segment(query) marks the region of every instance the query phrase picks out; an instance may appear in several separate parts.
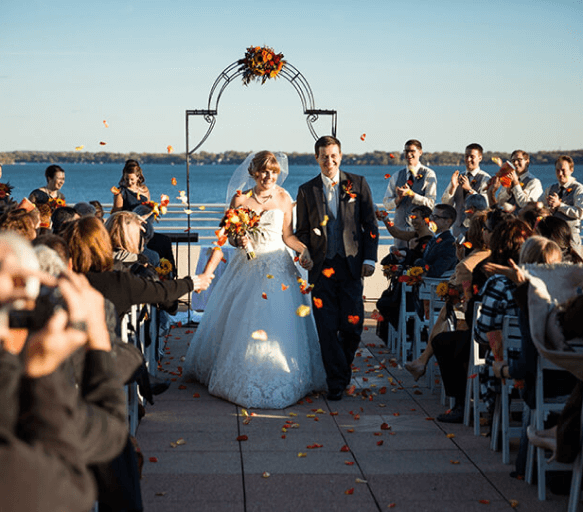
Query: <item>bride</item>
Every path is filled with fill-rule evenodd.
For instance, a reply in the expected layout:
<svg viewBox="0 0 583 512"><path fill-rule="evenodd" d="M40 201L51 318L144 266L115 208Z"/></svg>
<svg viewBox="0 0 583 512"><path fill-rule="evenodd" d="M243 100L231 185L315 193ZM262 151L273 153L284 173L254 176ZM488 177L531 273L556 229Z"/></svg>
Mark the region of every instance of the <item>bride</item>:
<svg viewBox="0 0 583 512"><path fill-rule="evenodd" d="M210 393L242 406L266 409L281 409L293 404L310 392L326 390L325 375L313 315L301 317L295 313L300 305L309 305L309 296L301 293L298 273L286 246L301 254L300 261L308 267L312 260L306 247L292 232L292 200L288 193L275 183L282 183L287 173L287 156L263 151L249 155L234 174L229 187L237 190L230 203L230 208L247 207L261 215L258 231L229 241L241 249L251 243L257 257L248 260L245 250L238 250L216 286L208 302L205 313L187 352L184 375L192 377L207 385ZM254 182L254 186L246 190L241 181ZM239 179L242 172L246 175L246 180Z"/></svg>

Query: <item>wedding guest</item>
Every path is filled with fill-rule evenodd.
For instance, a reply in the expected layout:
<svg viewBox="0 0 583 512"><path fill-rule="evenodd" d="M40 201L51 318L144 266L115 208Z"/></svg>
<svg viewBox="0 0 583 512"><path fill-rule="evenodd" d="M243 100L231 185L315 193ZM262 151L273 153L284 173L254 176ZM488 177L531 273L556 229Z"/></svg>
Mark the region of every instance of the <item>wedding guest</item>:
<svg viewBox="0 0 583 512"><path fill-rule="evenodd" d="M164 281L154 281L150 279L134 275L129 272L113 271L113 251L109 234L101 221L94 217L84 217L68 224L63 232L63 236L67 242L72 259L73 271L86 274L91 284L115 305L119 315L123 315L135 304L160 304L160 307L174 309L175 301L182 296L195 290L204 290L208 287L214 275L201 275L174 280Z"/></svg>
<svg viewBox="0 0 583 512"><path fill-rule="evenodd" d="M465 150L465 164L466 168L465 172L461 173L457 170L452 174L450 183L442 195L442 203L454 206L456 213L456 220L452 228L452 233L456 238L461 234L465 234L468 226L466 210L467 210L466 200L473 195L481 195L486 201L486 210L487 206L487 186L490 179L490 175L480 169L480 163L483 157L483 149L480 144L474 143L468 145Z"/></svg>
<svg viewBox="0 0 583 512"><path fill-rule="evenodd" d="M539 201L543 195L542 185L539 179L535 178L529 171L529 154L522 150L515 150L511 155L510 159L516 170L507 175L511 182L510 187L501 187L500 179L496 177L492 178L488 190L488 196L490 207L497 205L505 211L510 212L524 208L528 202ZM498 197L495 196L499 190Z"/></svg>
<svg viewBox="0 0 583 512"><path fill-rule="evenodd" d="M105 226L110 235L113 249L114 267L118 270L128 269L137 263L143 265L149 264L152 269L159 264L160 259L155 251L151 251L157 259L151 262L152 255L144 253L144 239L143 234L146 230L147 223L140 216L133 212L123 211L119 211L111 215L106 222Z"/></svg>
<svg viewBox="0 0 583 512"><path fill-rule="evenodd" d="M73 207L64 206L55 209L51 216L52 229L54 234L60 235L68 223L77 219L81 217Z"/></svg>
<svg viewBox="0 0 583 512"><path fill-rule="evenodd" d="M35 203L47 203L51 199L59 199L65 202L65 197L61 190L65 182L65 172L59 165L49 165L45 171L45 176L47 183L47 185L34 190L29 194L29 200Z"/></svg>
<svg viewBox="0 0 583 512"><path fill-rule="evenodd" d="M413 206L422 205L433 208L436 199L437 181L434 171L422 165L420 159L423 153L421 141L413 139L406 142L404 151L407 162L407 167L400 170L391 177L382 203L388 211L395 210L393 222L396 227L403 230L411 230L410 216ZM396 248L406 248L406 240L395 239Z"/></svg>
<svg viewBox="0 0 583 512"><path fill-rule="evenodd" d="M122 172L122 177L119 182L118 187L118 191L114 191L114 197L113 206L111 213L122 210L132 211L136 207L142 203L150 201L150 193L148 188L145 184L145 180L142 169L137 161L131 159L127 160Z"/></svg>
<svg viewBox="0 0 583 512"><path fill-rule="evenodd" d="M457 262L455 240L450 229L456 219L456 212L453 206L445 204L436 205L430 218L433 222L436 229L434 237L428 241L421 258L415 262L415 265L421 266L422 268L429 267L426 273L426 277L440 277L446 272L454 269Z"/></svg>
<svg viewBox="0 0 583 512"><path fill-rule="evenodd" d="M88 215L95 216L96 212L96 210L92 204L85 202L78 202L80 203L76 203L73 207L80 217Z"/></svg>
<svg viewBox="0 0 583 512"><path fill-rule="evenodd" d="M432 344L432 340L439 334L448 330L448 323L455 310L465 313L468 303L472 300L474 293L472 287L472 272L478 264L490 256L491 252L486 243L483 236L487 216L487 212L478 212L471 219L466 239L471 246L469 254L460 260L448 282L449 287L458 290L460 297L460 304L449 307L447 303L442 309L429 336L426 348L417 359L405 365L405 369L410 372L417 382L426 372L426 367L434 353ZM464 321L458 319L455 323L457 331L464 331L469 328ZM470 197L482 197L477 194Z"/></svg>
<svg viewBox="0 0 583 512"><path fill-rule="evenodd" d="M572 233L573 244L579 253L581 245L580 231L583 214L583 185L577 182L572 175L574 171L574 162L572 158L568 156L561 156L556 161L555 166L557 182L546 189L543 195L543 199L545 203L550 209L553 215L566 221L570 226Z"/></svg>
<svg viewBox="0 0 583 512"><path fill-rule="evenodd" d="M535 231L542 236L554 241L560 247L562 254L562 261L577 264L583 263L583 259L574 247L572 237L572 232L570 227L566 221L558 217L552 216L547 216L539 219L535 226Z"/></svg>
<svg viewBox="0 0 583 512"><path fill-rule="evenodd" d="M36 236L36 231L35 220L31 213L19 208L17 208L4 213L0 218L0 231L7 231L16 232L31 242Z"/></svg>
<svg viewBox="0 0 583 512"><path fill-rule="evenodd" d="M446 395L455 399L454 406L450 411L438 416L438 421L448 423L463 423L463 418L468 364L473 330L478 341L488 347L490 339L499 345L504 315L518 315L518 310L512 294L516 287L512 281L503 275L494 275L488 279L480 293L482 304L481 314L477 318L475 327L468 322L470 330L441 333L434 338L432 344L435 356L438 362ZM524 242L531 234L531 230L524 222L512 217L502 220L491 232L494 214L489 214L485 225L484 234L485 240L491 249L491 255L488 261L504 265L511 259L518 260L520 248Z"/></svg>
<svg viewBox="0 0 583 512"><path fill-rule="evenodd" d="M89 205L90 203L95 209L95 216L101 220L105 219L104 218L104 210L102 204L97 200L92 200L94 201L89 201Z"/></svg>
<svg viewBox="0 0 583 512"><path fill-rule="evenodd" d="M518 217L529 225L534 230L538 222L542 219L551 215L550 210L546 207L542 201L533 201L528 203L522 208L518 214Z"/></svg>
<svg viewBox="0 0 583 512"><path fill-rule="evenodd" d="M378 243L378 229L371 192L365 177L341 171L340 167L342 156L340 141L334 137L327 136L319 138L315 145L315 157L322 171L314 178L298 189L296 235L307 248L313 260L313 265L303 265L309 272L309 280L314 286L312 296L320 299L324 307L313 310L326 373L329 400L340 400L352 376L351 365L360 341L364 321L363 278L374 274ZM411 196L403 197L408 186L399 180L399 204L410 204ZM411 162L420 156L420 148L409 144L407 154ZM425 172L418 165L414 171L419 178L417 183L426 182ZM405 229L406 222L397 225ZM418 195L410 190L410 195Z"/></svg>

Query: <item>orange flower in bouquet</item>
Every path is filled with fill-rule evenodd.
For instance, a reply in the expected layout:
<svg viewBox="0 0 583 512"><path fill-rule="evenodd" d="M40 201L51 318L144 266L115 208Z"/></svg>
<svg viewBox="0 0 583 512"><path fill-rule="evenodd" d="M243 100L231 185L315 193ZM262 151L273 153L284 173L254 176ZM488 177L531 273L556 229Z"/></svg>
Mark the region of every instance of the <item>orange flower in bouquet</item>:
<svg viewBox="0 0 583 512"><path fill-rule="evenodd" d="M50 197L52 198L49 198L48 204L52 212L58 208L66 206L66 203L64 199L56 198Z"/></svg>
<svg viewBox="0 0 583 512"><path fill-rule="evenodd" d="M414 266L409 268L406 273L398 278L398 281L412 286L420 285L423 281L426 269L418 266Z"/></svg>
<svg viewBox="0 0 583 512"><path fill-rule="evenodd" d="M461 297L460 290L456 287L447 282L442 282L436 287L436 292L439 298L454 305L461 302Z"/></svg>
<svg viewBox="0 0 583 512"><path fill-rule="evenodd" d="M261 216L249 208L245 207L233 208L227 210L220 224L220 228L216 233L219 239L219 245L224 245L228 236L236 237L241 236L258 231L258 226ZM255 253L252 244L249 242L245 248L249 260L255 258Z"/></svg>

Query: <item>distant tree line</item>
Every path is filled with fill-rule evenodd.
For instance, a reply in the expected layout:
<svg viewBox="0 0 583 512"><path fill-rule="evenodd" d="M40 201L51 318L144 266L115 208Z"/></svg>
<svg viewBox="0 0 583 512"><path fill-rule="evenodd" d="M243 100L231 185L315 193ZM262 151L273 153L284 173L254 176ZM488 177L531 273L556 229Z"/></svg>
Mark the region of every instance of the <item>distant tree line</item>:
<svg viewBox="0 0 583 512"><path fill-rule="evenodd" d="M64 164L77 163L117 163L122 164L128 159L136 159L142 164L185 164L185 157L183 153L170 154L162 153L123 153L74 151L68 152L15 151L10 152L0 152L0 164L39 163L60 163ZM404 164L401 151L396 150L392 152L377 151L360 154L343 154L343 160L344 164L357 165L400 166ZM227 151L219 153L211 153L203 151L189 156L192 165L225 164L240 164L250 152L232 151ZM553 164L560 155L568 155L572 157L576 164L583 164L583 149L567 151L541 151L530 154L531 164ZM428 152L423 154L422 161L427 165L457 165L462 166L464 162L464 154L455 152ZM315 165L314 155L310 153L301 153L294 152L288 153L289 165ZM484 162L489 162L492 156L497 156L503 159L508 159L511 154L502 152L485 152L484 157Z"/></svg>

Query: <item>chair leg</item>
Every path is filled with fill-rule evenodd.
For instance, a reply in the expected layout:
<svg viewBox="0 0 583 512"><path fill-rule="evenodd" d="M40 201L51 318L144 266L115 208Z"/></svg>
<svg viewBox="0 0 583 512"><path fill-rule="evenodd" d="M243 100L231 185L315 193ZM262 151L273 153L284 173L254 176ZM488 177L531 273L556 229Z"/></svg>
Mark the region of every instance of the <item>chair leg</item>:
<svg viewBox="0 0 583 512"><path fill-rule="evenodd" d="M495 407L492 422L491 436L490 449L493 451L498 451L498 446L499 436L501 428L501 414L502 404L501 395L497 395L496 398Z"/></svg>
<svg viewBox="0 0 583 512"><path fill-rule="evenodd" d="M569 500L568 507L568 512L577 512L578 505L580 500L581 484L581 480L583 472L583 459L582 452L580 451L573 465L573 471L571 483L571 487Z"/></svg>

